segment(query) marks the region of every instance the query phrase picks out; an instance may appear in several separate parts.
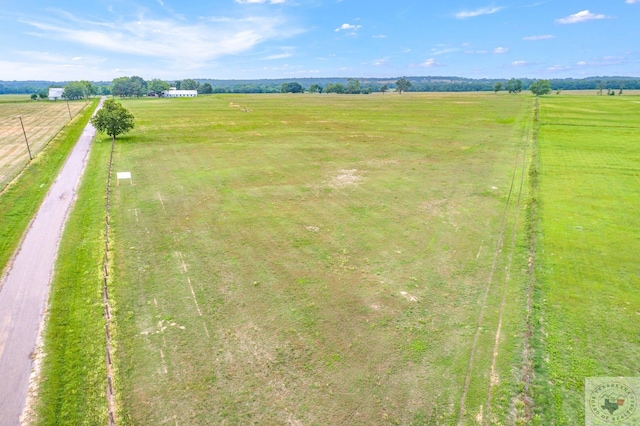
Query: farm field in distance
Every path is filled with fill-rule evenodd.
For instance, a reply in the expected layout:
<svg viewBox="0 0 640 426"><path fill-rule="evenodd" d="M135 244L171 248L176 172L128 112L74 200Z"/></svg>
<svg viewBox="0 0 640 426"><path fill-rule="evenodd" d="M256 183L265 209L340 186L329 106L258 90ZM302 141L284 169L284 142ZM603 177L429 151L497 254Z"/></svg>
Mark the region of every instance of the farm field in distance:
<svg viewBox="0 0 640 426"><path fill-rule="evenodd" d="M69 102L69 108L66 102L34 101L29 100L27 96L3 95L0 99L0 191L25 167L29 160L29 156L22 127L19 119L21 115L33 158L70 120L69 113L73 117L85 107L85 103L77 101Z"/></svg>
<svg viewBox="0 0 640 426"><path fill-rule="evenodd" d="M584 420L584 378L589 377L640 377L640 298L638 290L640 283L640 238L638 232L640 221L636 206L640 205L640 148L638 144L640 107L640 96L606 96L562 97L543 97L540 102L539 164L537 197L539 201L539 216L536 264L537 289L535 298L536 358L537 385L534 397L541 424L582 424Z"/></svg>
<svg viewBox="0 0 640 426"><path fill-rule="evenodd" d="M116 308L119 411L124 424L441 424L505 421L515 416L529 281L525 218L534 98L530 97L486 94L416 94L364 96L286 95L226 95L185 99L124 100L122 104L137 117L137 129L117 140L113 172L131 171L133 179L112 187L111 220L114 246L112 298Z"/></svg>

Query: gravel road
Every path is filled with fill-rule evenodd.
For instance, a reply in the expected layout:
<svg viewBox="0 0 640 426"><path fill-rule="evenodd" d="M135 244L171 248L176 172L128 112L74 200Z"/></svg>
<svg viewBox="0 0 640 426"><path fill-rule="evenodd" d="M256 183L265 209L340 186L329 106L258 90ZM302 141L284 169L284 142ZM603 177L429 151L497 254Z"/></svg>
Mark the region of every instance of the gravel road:
<svg viewBox="0 0 640 426"><path fill-rule="evenodd" d="M35 348L39 329L47 303L50 283L59 242L68 213L74 200L79 183L87 161L91 143L96 133L95 128L89 123L86 127L59 175L52 186L25 236L8 273L0 286L0 426L19 425L19 417L25 405L32 366L32 354ZM98 108L102 107L103 97Z"/></svg>

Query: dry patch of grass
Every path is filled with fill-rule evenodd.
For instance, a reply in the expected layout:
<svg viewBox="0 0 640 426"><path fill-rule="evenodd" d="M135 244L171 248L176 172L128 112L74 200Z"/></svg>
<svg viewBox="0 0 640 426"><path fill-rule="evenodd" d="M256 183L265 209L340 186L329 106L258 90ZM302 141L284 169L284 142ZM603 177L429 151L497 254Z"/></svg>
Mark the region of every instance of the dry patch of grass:
<svg viewBox="0 0 640 426"><path fill-rule="evenodd" d="M348 170L342 169L338 170L337 174L332 177L331 178L328 184L329 187L337 189L340 189L352 186L358 185L362 182L363 178L357 169L352 169Z"/></svg>
<svg viewBox="0 0 640 426"><path fill-rule="evenodd" d="M38 102L23 102L0 103L0 190L12 180L25 166L30 161L22 127L19 118L21 117L27 137L32 156L35 157L58 132L70 121L69 111L73 117L87 105L83 102L69 102L69 110L65 102L50 102L46 101Z"/></svg>

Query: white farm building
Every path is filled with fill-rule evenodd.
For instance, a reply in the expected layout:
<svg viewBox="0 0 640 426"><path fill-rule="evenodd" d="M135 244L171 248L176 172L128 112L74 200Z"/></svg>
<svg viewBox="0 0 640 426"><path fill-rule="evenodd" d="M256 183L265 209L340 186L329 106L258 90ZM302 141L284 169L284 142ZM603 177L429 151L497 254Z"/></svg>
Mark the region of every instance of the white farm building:
<svg viewBox="0 0 640 426"><path fill-rule="evenodd" d="M163 97L197 97L198 93L197 94L197 90L178 90L174 88L169 89L171 90L166 90L161 93L162 98Z"/></svg>
<svg viewBox="0 0 640 426"><path fill-rule="evenodd" d="M49 88L48 99L51 100L55 100L62 99L63 91L64 93L64 88Z"/></svg>

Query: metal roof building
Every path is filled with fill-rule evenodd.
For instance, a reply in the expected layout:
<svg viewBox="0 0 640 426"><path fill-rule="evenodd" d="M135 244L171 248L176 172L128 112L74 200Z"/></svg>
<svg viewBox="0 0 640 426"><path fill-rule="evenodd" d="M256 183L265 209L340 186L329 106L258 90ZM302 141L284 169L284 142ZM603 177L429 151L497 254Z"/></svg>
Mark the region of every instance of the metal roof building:
<svg viewBox="0 0 640 426"><path fill-rule="evenodd" d="M63 91L64 93L64 88L49 88L48 99L51 100L55 100L62 99Z"/></svg>
<svg viewBox="0 0 640 426"><path fill-rule="evenodd" d="M170 90L166 90L162 92L162 97L197 97L197 90L180 90L172 89Z"/></svg>

